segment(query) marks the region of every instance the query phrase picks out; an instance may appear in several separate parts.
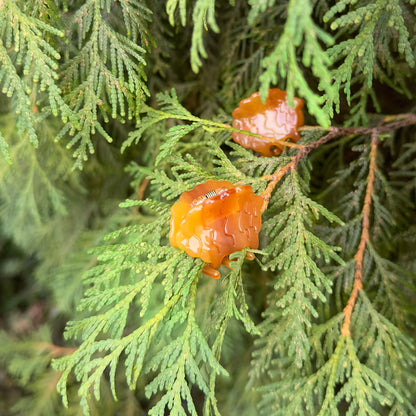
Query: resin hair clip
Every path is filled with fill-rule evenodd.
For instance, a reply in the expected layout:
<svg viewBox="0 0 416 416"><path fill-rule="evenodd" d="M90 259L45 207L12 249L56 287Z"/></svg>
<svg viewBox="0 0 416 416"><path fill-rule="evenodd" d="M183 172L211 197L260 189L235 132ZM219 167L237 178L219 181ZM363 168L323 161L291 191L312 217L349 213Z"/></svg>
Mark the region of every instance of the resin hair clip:
<svg viewBox="0 0 416 416"><path fill-rule="evenodd" d="M247 131L270 138L271 139L249 136L242 133L234 132L232 134L234 141L244 147L252 149L260 153L264 156L274 156L278 155L282 152L284 145L274 142L274 140L289 140L296 143L300 138L298 131L298 127L302 126L304 122L304 117L301 109L304 104L303 100L294 97L294 108L290 108L286 102L287 94L284 90L276 89L269 89L269 94L264 104L261 100L258 92L254 93L248 98L241 101L238 108L235 109L232 114L233 120L232 126L237 129Z"/></svg>
<svg viewBox="0 0 416 416"><path fill-rule="evenodd" d="M209 180L204 183L197 185L191 190L183 193L171 209L171 217L169 239L172 246L182 249L190 256L201 258L207 265L203 268L204 273L217 279L221 276L218 270L221 264L229 265L228 255L248 247L257 250L259 243L258 236L261 226L261 210L263 202L262 197L255 195L250 185L235 186L230 182L222 180ZM254 255L250 253L246 257L253 260Z"/></svg>

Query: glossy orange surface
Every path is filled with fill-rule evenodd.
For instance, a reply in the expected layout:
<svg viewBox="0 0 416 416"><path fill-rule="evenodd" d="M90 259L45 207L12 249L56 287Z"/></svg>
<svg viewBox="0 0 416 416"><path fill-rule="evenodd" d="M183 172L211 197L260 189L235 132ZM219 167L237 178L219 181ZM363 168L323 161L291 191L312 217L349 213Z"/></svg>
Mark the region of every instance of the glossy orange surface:
<svg viewBox="0 0 416 416"><path fill-rule="evenodd" d="M300 138L297 128L304 124L304 117L301 109L304 104L303 100L294 97L295 108L290 108L286 101L287 95L285 91L275 88L276 89L269 89L269 94L265 103L262 103L259 92L254 93L248 98L241 101L238 108L235 109L232 114L233 120L232 126L238 129L247 131L272 138L276 140L287 139L293 142L297 142ZM235 142L246 148L250 148L260 153L264 156L274 156L279 154L283 151L283 146L265 139L245 135L241 133L232 132L232 135Z"/></svg>
<svg viewBox="0 0 416 416"><path fill-rule="evenodd" d="M190 256L200 258L211 266L204 269L204 272L215 278L219 278L219 273L215 270L220 266L226 256L247 247L256 249L259 243L258 236L261 226L261 209L263 202L262 197L255 195L250 185L235 186L227 181L210 180L196 186L190 191L183 193L171 209L171 218L169 239L172 246L182 249Z"/></svg>

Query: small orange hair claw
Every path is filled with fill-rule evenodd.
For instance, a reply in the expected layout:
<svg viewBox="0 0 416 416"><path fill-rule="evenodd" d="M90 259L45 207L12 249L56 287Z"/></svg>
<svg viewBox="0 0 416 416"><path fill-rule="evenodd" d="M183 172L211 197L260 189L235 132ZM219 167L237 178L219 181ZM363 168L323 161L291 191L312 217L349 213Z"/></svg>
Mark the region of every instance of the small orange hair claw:
<svg viewBox="0 0 416 416"><path fill-rule="evenodd" d="M203 273L217 279L221 276L217 269L222 263L229 264L228 255L247 247L254 249L258 248L259 243L258 236L261 226L261 210L263 202L262 197L255 195L250 185L234 186L231 182L220 180L209 180L204 183L197 185L190 191L184 192L176 203L172 206L169 239L172 246L182 249L190 256L201 258L207 265L203 268ZM247 258L254 259L254 253L247 253Z"/></svg>
<svg viewBox="0 0 416 416"><path fill-rule="evenodd" d="M301 109L304 104L303 100L293 97L295 108L290 108L286 102L287 94L284 90L276 89L269 89L269 94L266 100L266 103L262 103L259 92L254 93L248 98L241 101L238 108L235 109L232 114L233 120L232 126L237 129L251 132L265 137L264 139L259 137L248 136L242 133L233 132L232 135L235 142L246 148L250 148L260 153L264 156L274 156L279 155L282 151L284 146L266 139L269 137L273 140L284 140L289 139L293 142L297 142L300 138L297 128L304 124L304 117Z"/></svg>

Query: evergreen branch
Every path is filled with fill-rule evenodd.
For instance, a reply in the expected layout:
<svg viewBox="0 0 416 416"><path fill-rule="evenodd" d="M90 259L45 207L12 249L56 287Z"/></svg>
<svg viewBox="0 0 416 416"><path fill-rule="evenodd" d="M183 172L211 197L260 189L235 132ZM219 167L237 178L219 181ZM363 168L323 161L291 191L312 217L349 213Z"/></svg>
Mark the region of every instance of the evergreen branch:
<svg viewBox="0 0 416 416"><path fill-rule="evenodd" d="M248 313L249 308L246 301L246 297L242 280L242 267L247 251L245 248L240 252L233 254L230 264L231 270L224 278L227 283L225 288L221 292L220 296L214 300L214 306L211 321L207 325L217 332L215 339L212 346L212 353L217 360L220 360L227 328L229 327L230 321L233 317L240 321L244 326L246 331L251 334L261 335ZM206 395L204 411L209 416L211 408L215 415L219 416L220 414L217 404L217 399L214 394ZM218 374L212 371L209 381L209 388L210 392L215 392L216 380Z"/></svg>
<svg viewBox="0 0 416 416"><path fill-rule="evenodd" d="M170 415L186 415L187 411L193 416L197 415L189 385L189 381L194 384L207 396L212 396L214 393L208 385L200 368L200 361L207 365L211 375L221 374L226 375L226 371L222 368L207 343L195 320L195 310L196 290L198 277L195 276L190 286L186 319L186 326L182 335L162 349L149 363L149 368L154 370L160 366L161 371L146 387L146 396L149 397L159 390L167 390L154 407L150 410L149 415L156 416L164 416L167 407Z"/></svg>
<svg viewBox="0 0 416 416"><path fill-rule="evenodd" d="M85 281L89 286L80 305L80 309L102 311L79 321L68 322L66 336L75 337L79 336L84 342L70 355L54 360L54 366L62 372L58 387L66 406L68 402L67 393L68 378L72 370L80 383L79 393L85 414L89 412L89 399L93 396L99 401L101 380L107 368L112 395L116 399L115 374L123 353L125 354L125 377L130 388L134 389L143 368L147 351L153 346L155 337L162 338L183 329L183 334L161 349L149 362L146 371L155 370L160 366L160 373L146 386L146 394L150 396L160 391L168 390L153 407L150 414L162 415L166 406L173 414L185 414L186 409L195 415L196 411L190 391L189 380L207 395L212 395L202 369L209 369L209 378L213 373L226 374L224 370L214 356L194 317L196 286L203 264L187 256L184 252L168 246L161 245L161 226L168 221L168 205L149 200L136 202L127 200L122 206L147 206L161 213L153 222L125 227L108 235L109 240L128 235L127 242L99 248L94 251L100 263L85 274ZM139 327L126 335L122 332L126 327L129 310L134 307L135 298L141 304L140 317L147 316ZM162 307L150 305L152 289L158 276L164 276L165 299ZM240 308L240 319L246 322L245 312Z"/></svg>
<svg viewBox="0 0 416 416"><path fill-rule="evenodd" d="M296 366L301 367L305 362L309 362L309 353L310 347L308 337L312 319L317 318L318 314L314 300L326 302L326 293L331 293L331 282L322 272L315 261L322 256L327 264L332 259L343 265L343 260L336 254L337 248L326 244L309 231L309 227L322 215L332 222L341 222L336 216L330 213L326 209L305 196L301 186L301 181L296 171L292 170L279 190L278 202L272 207L276 214L263 223L263 231L269 239L262 268L281 271L273 286L273 290L268 297L268 307L262 316L266 319L258 326L264 339L273 339L275 344L281 339L289 340L289 356L293 356ZM271 344L268 354L273 354L278 347Z"/></svg>
<svg viewBox="0 0 416 416"><path fill-rule="evenodd" d="M180 21L183 27L184 26L186 25L186 0L167 0L166 3L166 11L168 15L169 19L169 23L173 26L175 23L175 13L177 8L179 7Z"/></svg>
<svg viewBox="0 0 416 416"><path fill-rule="evenodd" d="M60 53L52 46L53 42L51 35L58 37L63 37L64 33L60 29L60 20L54 4L48 2L40 3L34 8L33 13L28 14L19 7L19 2L12 2L6 1L0 13L0 26L5 27L5 35L6 43L0 42L0 60L3 64L0 70L0 77L4 82L4 92L10 97L14 96L16 100L17 128L19 132L27 132L30 140L34 146L38 147L38 139L35 127L38 117L38 107L46 94L47 100L47 107L43 108L46 114L60 115L65 124L68 120L75 128L80 126L75 113L65 101L63 97L63 93L58 83L58 62L61 58ZM11 49L11 40L15 42L13 50L14 54L14 63L7 54ZM58 29L49 23L53 20ZM45 94L39 94L40 98L36 101L38 92ZM12 34L11 27L16 27ZM8 47L8 52L3 46Z"/></svg>
<svg viewBox="0 0 416 416"><path fill-rule="evenodd" d="M216 34L220 31L215 19L215 0L197 0L193 12L192 17L194 25L192 36L191 55L191 66L193 71L197 73L202 65L202 61L201 58L206 58L208 57L203 40L203 35L204 29L207 30L209 26Z"/></svg>
<svg viewBox="0 0 416 416"><path fill-rule="evenodd" d="M248 2L251 8L249 13L248 20L248 21L250 25L254 25L259 17L260 14L266 12L266 10L271 8L275 5L276 1L277 0L249 0Z"/></svg>
<svg viewBox="0 0 416 416"><path fill-rule="evenodd" d="M73 195L83 193L82 188L76 175L67 181L67 175L71 165L71 159L63 147L53 140L60 122L53 118L46 123L38 124L36 132L42 140L38 149L34 148L25 135L21 136L14 123L17 118L7 115L11 128L7 133L10 140L10 149L11 159L15 162L10 166L3 163L0 166L0 214L3 224L3 230L14 239L19 246L30 252L38 251L41 246L46 249L44 238L54 233L59 222L62 231L66 226L65 219L69 219L67 214L74 207L73 203L82 199ZM89 210L88 203L77 216L79 223L77 227L70 227L76 235ZM62 246L63 252L71 245L66 244ZM71 193L72 197L67 198L67 193ZM47 257L48 250L43 254Z"/></svg>
<svg viewBox="0 0 416 416"><path fill-rule="evenodd" d="M369 232L370 222L370 218L371 202L374 190L375 173L377 169L377 164L376 160L377 156L377 150L379 142L378 133L374 130L372 133L371 142L370 161L367 185L363 209L361 214L362 218L362 231L358 250L354 258L356 263L355 268L354 283L352 292L344 311L345 318L341 330L342 335L346 337L350 336L350 327L351 317L358 293L362 288L362 275L363 261L366 245L370 240Z"/></svg>
<svg viewBox="0 0 416 416"><path fill-rule="evenodd" d="M414 215L416 167L414 84L416 0L167 0L159 2L136 0L89 0L73 2L53 0L0 0L0 150L6 159L0 162L0 249L0 308L3 313L0 334L0 361L10 375L4 387L13 391L6 403L11 412L41 416L72 414L179 416L203 415L326 416L415 416L416 362L414 342L416 221ZM168 244L172 200L210 178L248 185L264 199L258 250L244 249L223 260L220 281L203 275L204 261ZM272 83L287 91L289 105L294 95L304 98L308 113L323 126L300 126L301 141L293 144L231 127L231 112L240 98L259 90L263 99ZM278 157L262 157L230 140L236 132L288 148ZM69 171L75 162L58 138L71 148L80 169L88 153L98 153L82 174ZM386 114L399 97L404 114L381 117L369 111ZM337 117L340 127L329 127L329 120L340 106L344 112ZM204 240L215 248L198 230L188 243ZM258 254L257 262L244 262L245 254ZM117 148L132 145L128 152L116 156ZM62 332L62 311L70 319ZM51 322L51 335L41 325ZM65 344L53 341L62 334ZM224 231L234 231L228 220ZM33 271L36 284L26 276ZM214 222L224 213L215 212ZM236 224L244 232L246 223Z"/></svg>
<svg viewBox="0 0 416 416"><path fill-rule="evenodd" d="M161 93L156 97L161 108L160 110L144 105L141 107L141 111L147 115L142 119L138 129L129 134L128 139L123 143L122 152L133 143L138 143L142 137L144 132L154 126L154 124L170 119L180 120L193 123L185 126L183 125L174 126L170 128L166 136L168 139L161 147L162 152L157 158L157 162L167 155L173 150L173 146L183 137L190 132L199 127L212 134L219 132L238 133L267 140L274 144L291 148L301 149L302 145L286 141L285 139L277 139L248 131L238 129L226 124L207 119L203 119L195 116L180 104L174 88L169 92Z"/></svg>
<svg viewBox="0 0 416 416"><path fill-rule="evenodd" d="M194 26L192 32L192 40L190 53L191 59L191 69L197 74L202 64L201 58L207 58L207 53L205 48L203 39L204 31L210 27L215 33L219 33L219 28L216 22L215 15L215 0L196 0L192 14L192 19ZM180 20L183 27L186 23L186 1L182 0L168 0L166 3L166 11L168 15L170 24L174 26L175 20L175 13L177 8L179 8Z"/></svg>
<svg viewBox="0 0 416 416"><path fill-rule="evenodd" d="M375 411L376 403L382 406L391 405L396 401L403 404L403 402L414 415L414 409L412 405L406 401L401 392L368 366L361 363L357 355L356 348L350 336L341 336L338 342L336 350L328 362L313 375L312 379L324 375L329 376L326 389L324 401L320 407L319 416L336 415L339 413L335 405L344 399L349 402L349 411L351 415L358 409L362 412L358 414L377 416L379 413ZM342 387L338 390L336 387L339 382L343 383Z"/></svg>
<svg viewBox="0 0 416 416"><path fill-rule="evenodd" d="M264 176L263 179L269 181L268 185L262 194L264 201L262 211L266 211L272 192L277 184L286 174L295 169L299 161L306 157L311 151L326 143L331 140L338 138L342 136L375 134L378 135L387 133L407 126L416 124L416 114L410 114L400 114L396 116L386 116L378 126L369 128L365 127L352 127L348 128L336 127L330 127L328 133L310 144L304 145L298 153L290 159L292 160L273 174Z"/></svg>
<svg viewBox="0 0 416 416"><path fill-rule="evenodd" d="M291 161L276 172L274 174L265 176L264 179L269 181L269 182L265 190L263 191L262 196L264 200L262 211L266 210L272 193L275 187L280 180L288 173L296 168L298 162L309 154L313 150L333 139L343 135L343 133L340 133L338 128L331 128L329 133L322 137L318 140L308 145L303 146L301 150L296 154L298 155L292 157Z"/></svg>
<svg viewBox="0 0 416 416"><path fill-rule="evenodd" d="M189 190L196 185L209 179L216 179L216 175L213 173L206 170L206 168L196 161L190 154L186 154L185 158L179 155L173 156L167 160L172 163L172 175L168 175L164 170L158 170L141 168L140 171L146 174L146 177L150 180L152 184L158 185L158 192L165 198L170 199L175 198L184 192Z"/></svg>
<svg viewBox="0 0 416 416"><path fill-rule="evenodd" d="M174 149L175 144L182 138L186 135L194 130L199 126L195 123L188 125L177 125L170 128L166 135L167 140L160 147L160 152L157 157L155 163L156 167L160 161L164 159L171 154Z"/></svg>
<svg viewBox="0 0 416 416"><path fill-rule="evenodd" d="M408 295L416 292L416 288L413 282L414 275L408 270L404 269L393 262L381 256L376 250L371 243L367 243L368 252L376 267L376 270L379 275L381 280L379 284L377 295L374 300L375 304L380 306L380 310L386 317L392 315L392 320L402 328L404 328L412 321L414 314L414 309Z"/></svg>
<svg viewBox="0 0 416 416"><path fill-rule="evenodd" d="M114 379L116 366L123 351L127 352L127 364L126 375L129 385L134 386L143 366L144 355L161 322L184 295L183 291L188 285L184 285L155 315L128 335L120 339L112 339L105 341L93 341L106 324L107 318L112 312L102 315L102 319L87 336L83 344L71 355L54 361L54 367L62 371L61 377L57 387L62 395L64 404L68 406L66 387L68 376L73 369L78 377L82 382L79 393L83 399L84 409L88 415L87 399L91 393L91 387L94 387L94 395L99 400L99 387L100 379L105 369L110 365L113 394L115 398ZM90 359L96 352L108 349L108 354L101 359ZM119 302L113 309L113 312L121 307ZM96 322L98 317L93 317Z"/></svg>
<svg viewBox="0 0 416 416"><path fill-rule="evenodd" d="M51 342L51 330L46 326L41 326L38 330L23 338L17 338L0 330L0 360L17 381L20 388L24 390L24 398L13 405L13 411L17 414L29 414L34 416L57 415L62 413L62 407L56 389L56 385L59 378L59 373L55 372L50 366L51 358L65 355L70 352L70 348L62 347L55 345Z"/></svg>
<svg viewBox="0 0 416 416"><path fill-rule="evenodd" d="M338 2L328 10L324 17L324 21L330 21L337 13L344 12L346 5L350 5L346 13L336 18L331 24L331 30L339 30L341 34L350 33L347 39L336 44L327 51L333 63L341 62L331 75L337 92L344 88L349 105L353 99L359 99L358 104L351 109L354 114L352 122L360 118L366 121L366 106L369 95L373 100L375 107L379 106L376 95L372 88L374 79L378 79L399 91L409 96L410 94L406 87L404 71L397 71L398 60L392 57L391 50L399 54L410 68L415 66L415 56L405 15L405 8L399 0L377 0L372 2L344 1ZM332 98L327 95L325 107L332 112L333 105L339 113L340 96L335 94ZM360 84L360 91L351 98L351 91L353 84Z"/></svg>
<svg viewBox="0 0 416 416"><path fill-rule="evenodd" d="M87 0L74 15L74 21L77 25L80 51L61 69L61 81L65 95L64 100L77 115L77 123L69 123L63 127L56 139L60 139L69 133L72 138L67 145L68 149L77 145L73 155L76 159L75 166L81 169L83 163L88 157L88 153L94 153L92 137L97 131L110 143L113 139L104 129L103 124L109 122L109 116L121 120L139 118L139 109L149 92L145 83L147 79L144 69L146 62L143 57L150 41L144 36L146 29L144 24L149 18L149 11L141 5L135 1L128 2L122 1L114 2L113 7L120 3L129 36L137 37L141 33L142 46L126 36L116 31L107 21L103 15L104 4L97 0ZM107 7L109 13L110 2Z"/></svg>
<svg viewBox="0 0 416 416"><path fill-rule="evenodd" d="M253 31L253 26L247 25L246 21L241 21L237 24L240 11L238 8L232 8L227 23L227 27L222 29L221 43L226 42L223 48L224 53L222 57L224 72L221 78L222 82L220 93L220 97L223 108L227 111L234 108L235 104L243 97L248 96L250 92L258 89L258 79L261 68L261 62L264 57L265 48L262 44L259 48L256 42L256 30ZM250 53L246 53L249 49Z"/></svg>
<svg viewBox="0 0 416 416"><path fill-rule="evenodd" d="M12 163L12 159L10 158L9 147L8 143L7 143L0 130L0 150L5 160L10 164Z"/></svg>
<svg viewBox="0 0 416 416"><path fill-rule="evenodd" d="M325 92L326 96L333 98L338 95L338 91L334 86L329 68L331 60L322 48L321 42L328 46L333 43L332 37L314 23L312 16L312 6L310 0L290 0L288 5L287 16L283 31L279 38L273 51L262 60L262 67L266 70L260 77L260 95L264 100L271 83L277 83L279 76L285 80L289 103L291 103L297 89L299 96L305 98L310 113L316 117L319 124L326 127L330 124L328 113L322 109L323 97L315 93L309 85L298 62L297 48L302 48L302 64L306 67L310 67L313 73L320 81L319 88Z"/></svg>
<svg viewBox="0 0 416 416"><path fill-rule="evenodd" d="M3 80L7 73L6 83L7 89L3 87L3 90L6 91L9 96L16 95L16 112L19 118L17 126L21 132L27 132L31 143L36 147L38 146L38 140L35 128L35 117L32 111L30 98L28 96L30 89L26 82L19 77L13 64L11 59L7 53L7 50L0 38L0 61L1 65L0 72L0 80Z"/></svg>
<svg viewBox="0 0 416 416"><path fill-rule="evenodd" d="M279 380L260 388L263 396L260 406L262 414L273 416L315 414L321 416L333 416L341 414L338 404L344 401L346 414L379 415L381 410L396 409L398 414L415 415L416 409L409 399L411 394L405 387L407 380L401 380L397 377L406 377L405 368L414 364L413 349L412 342L386 319L376 312L364 293L360 292L361 305L363 309L356 313L362 326L368 323L361 319L364 313L369 317L371 328L361 328L366 332L357 334L355 340L350 336L345 336L340 333L340 324L344 318L343 314L337 314L323 324L315 327L311 334L310 342L317 350L311 352L318 360L318 366L315 371L305 366L303 370L296 372L290 364L283 360L281 366L276 369ZM269 351L270 345L261 340L265 345L261 352ZM367 340L371 343L372 350L368 351L366 345ZM263 355L259 357L264 363L268 358Z"/></svg>
<svg viewBox="0 0 416 416"><path fill-rule="evenodd" d="M37 11L39 18L29 15L20 9L18 2L10 1L5 1L0 10L0 25L2 29L0 41L0 82L3 86L2 91L6 96L15 98L15 112L17 116L17 129L21 134L27 133L30 141L36 148L39 143L35 129L37 108L35 100L37 91L47 91L49 108L54 116L60 114L64 123L69 119L75 123L74 114L63 100L61 90L57 84L57 71L60 54L43 38L52 36L63 37L63 32L50 24L46 23L50 17L51 7L45 3ZM0 147L6 159L10 162L6 142L0 133Z"/></svg>
<svg viewBox="0 0 416 416"><path fill-rule="evenodd" d="M230 142L229 145L233 150L232 154L233 158L233 166L240 172L241 178L239 179L245 183L251 184L255 193L261 192L265 186L263 177L270 175L278 169L286 164L290 158L286 154L282 154L278 157L260 157L250 150L246 149L234 142ZM222 161L222 157L218 159Z"/></svg>

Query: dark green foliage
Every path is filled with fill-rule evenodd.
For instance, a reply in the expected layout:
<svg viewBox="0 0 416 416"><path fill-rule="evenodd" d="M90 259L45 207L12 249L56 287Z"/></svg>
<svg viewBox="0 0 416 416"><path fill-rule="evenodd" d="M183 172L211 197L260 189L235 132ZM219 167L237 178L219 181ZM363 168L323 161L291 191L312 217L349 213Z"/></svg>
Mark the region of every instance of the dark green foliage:
<svg viewBox="0 0 416 416"><path fill-rule="evenodd" d="M349 123L362 122L367 123L366 108L369 97L375 107L379 108L378 97L374 94L373 85L376 80L382 82L404 94L409 94L406 78L411 76L409 69L415 66L415 53L411 43L408 26L405 24L405 20L413 18L411 9L402 0L390 1L380 0L353 7L350 12L339 16L339 14L345 12L347 5L355 3L351 1L340 1L325 14L324 21L331 21L330 28L334 30L343 31L347 29L353 36L339 42L328 51L332 61L339 64L333 74L333 78L337 91L343 89L348 102L354 101L358 102L351 108L354 116ZM339 112L339 98L328 97L327 107L331 108L333 104ZM404 62L409 66L405 71L397 71L394 62ZM353 86L358 83L361 87L360 91L355 94L351 94ZM397 54L398 58L394 61L393 54Z"/></svg>
<svg viewBox="0 0 416 416"><path fill-rule="evenodd" d="M0 320L0 413L6 415L135 415L292 416L416 415L415 284L416 205L415 74L416 18L414 1L315 0L257 1L174 0L145 2L136 0L40 1L0 0L0 248L1 315ZM265 200L259 249L232 253L229 266L220 266L221 278L217 281L202 273L204 263L169 244L170 210L181 194L210 179L250 185ZM264 100L270 86L287 90L289 105L294 95L304 100L305 125L301 131L300 149L287 147L278 157L263 157L233 142L232 112L240 101L258 90ZM256 254L255 261L245 260L248 252Z"/></svg>

